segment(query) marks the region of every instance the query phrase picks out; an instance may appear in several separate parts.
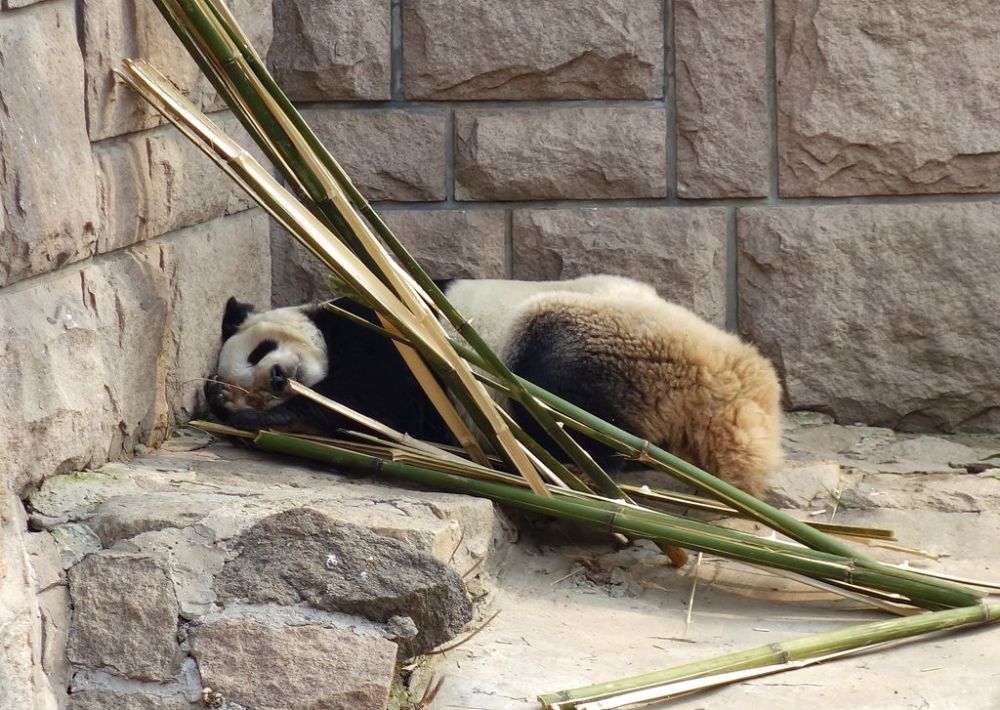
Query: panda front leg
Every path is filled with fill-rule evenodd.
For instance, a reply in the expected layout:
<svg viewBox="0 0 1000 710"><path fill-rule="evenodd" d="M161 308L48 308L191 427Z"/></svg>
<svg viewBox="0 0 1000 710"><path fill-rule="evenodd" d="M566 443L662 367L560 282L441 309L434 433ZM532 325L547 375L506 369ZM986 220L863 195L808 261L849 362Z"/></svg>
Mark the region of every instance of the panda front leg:
<svg viewBox="0 0 1000 710"><path fill-rule="evenodd" d="M252 430L269 429L305 433L321 433L315 424L323 419L322 412L316 412L316 405L301 397L292 396L275 405L261 408L249 406L238 395L234 396L232 386L212 378L205 383L204 390L206 401L213 417L221 423L238 428ZM287 393L287 381L282 372L272 372L270 386L272 391L277 397Z"/></svg>
<svg viewBox="0 0 1000 710"><path fill-rule="evenodd" d="M311 417L306 413L309 403L299 398L292 398L273 407L262 409L245 409L232 413L225 423L237 428L251 430L271 429L288 432L303 433L322 433L309 423L315 421L315 414Z"/></svg>

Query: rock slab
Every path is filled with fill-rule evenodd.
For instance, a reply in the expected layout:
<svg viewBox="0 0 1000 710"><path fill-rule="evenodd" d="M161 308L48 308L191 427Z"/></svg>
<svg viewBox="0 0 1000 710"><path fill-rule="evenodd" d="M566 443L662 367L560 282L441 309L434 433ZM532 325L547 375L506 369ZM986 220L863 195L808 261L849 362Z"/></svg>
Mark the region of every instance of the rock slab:
<svg viewBox="0 0 1000 710"><path fill-rule="evenodd" d="M674 39L676 44L677 194L687 199L764 196L768 193L769 171L766 71L765 4L763 0L719 0L705 3L694 0L678 0L674 4Z"/></svg>
<svg viewBox="0 0 1000 710"><path fill-rule="evenodd" d="M326 0L276 0L273 5L274 34L268 55L269 64L277 82L294 101L314 101L354 99L381 100L390 99L390 5L380 0L353 0L345 3Z"/></svg>
<svg viewBox="0 0 1000 710"><path fill-rule="evenodd" d="M845 423L862 422L919 431L929 429L987 431L1000 429L1000 293L994 279L1000 268L1000 202L962 204L748 208L739 211L739 314L741 331L769 355L782 372L789 407L826 411Z"/></svg>
<svg viewBox="0 0 1000 710"><path fill-rule="evenodd" d="M96 191L83 108L83 64L76 38L73 6L65 3L51 3L13 15L5 13L0 22L0 84L3 88L0 127L0 249L0 287L89 257L96 251Z"/></svg>
<svg viewBox="0 0 1000 710"><path fill-rule="evenodd" d="M453 637L471 619L472 607L466 596L462 581L455 571L432 556L398 540L378 535L362 528L343 525L316 510L302 508L270 516L256 524L235 542L239 555L226 564L217 582L218 595L224 600L238 599L256 603L296 604L304 601L314 608L358 615L383 623L396 616L409 616L416 625L418 635L403 642L403 651L407 656L422 653Z"/></svg>
<svg viewBox="0 0 1000 710"><path fill-rule="evenodd" d="M995 103L986 98L1000 94L1000 19L991 0L965 0L944 4L930 0L876 3L807 1L775 3L780 193L787 196L828 195L913 194L994 191L1000 189L1000 141L995 130Z"/></svg>
<svg viewBox="0 0 1000 710"><path fill-rule="evenodd" d="M727 218L726 208L608 208L515 210L513 221L513 276L518 279L535 280L564 279L594 273L615 273L651 283L661 296L685 306L717 325L725 324L726 306L725 278Z"/></svg>
<svg viewBox="0 0 1000 710"><path fill-rule="evenodd" d="M305 119L342 166L363 195L371 201L426 201L443 200L445 196L445 147L446 115L437 109L406 110L396 109L349 110L324 107L311 107L302 111Z"/></svg>
<svg viewBox="0 0 1000 710"><path fill-rule="evenodd" d="M110 554L94 554L69 571L70 588L74 607L74 615L69 639L68 656L72 663L103 669L113 674L139 680L164 682L172 679L180 669L180 654L176 636L179 610L170 573L162 563L150 557Z"/></svg>
<svg viewBox="0 0 1000 710"><path fill-rule="evenodd" d="M460 200L513 200L665 197L667 193L666 176L666 113L660 106L596 107L542 109L456 110L456 197Z"/></svg>
<svg viewBox="0 0 1000 710"><path fill-rule="evenodd" d="M403 28L404 86L407 98L440 100L505 99L653 98L663 96L663 20L661 3L657 0L596 0L582 4L573 0L488 0L472 3L456 3L449 0L409 0L403 3Z"/></svg>
<svg viewBox="0 0 1000 710"><path fill-rule="evenodd" d="M198 627L192 631L192 654L197 662L202 682L229 702L258 710L285 710L291 707L321 710L384 710L395 673L396 645L381 638L360 636L351 631L311 624L291 627L273 627L254 620L219 620Z"/></svg>

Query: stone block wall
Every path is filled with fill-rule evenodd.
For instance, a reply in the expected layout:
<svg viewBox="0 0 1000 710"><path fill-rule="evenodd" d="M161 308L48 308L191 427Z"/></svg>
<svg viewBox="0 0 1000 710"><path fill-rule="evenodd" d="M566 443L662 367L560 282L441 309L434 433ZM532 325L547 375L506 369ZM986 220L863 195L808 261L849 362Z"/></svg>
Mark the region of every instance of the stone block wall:
<svg viewBox="0 0 1000 710"><path fill-rule="evenodd" d="M0 709L56 708L52 673L64 662L65 651L43 642L42 621L64 627L66 620L47 614L34 595L45 586L22 541L28 539L21 498L48 477L128 457L139 447L158 445L174 423L187 420L195 409L200 380L212 368L223 302L230 293L268 304L271 292L269 222L221 173L130 93L111 73L124 57L148 57L212 113L221 106L149 3L113 0L4 0L0 13L0 359L0 623ZM273 33L269 0L237 0L233 5L265 50ZM66 598L65 584L45 591ZM232 126L234 119L218 112L216 118Z"/></svg>
<svg viewBox="0 0 1000 710"><path fill-rule="evenodd" d="M826 410L838 419L915 429L994 430L1000 428L1000 294L993 277L999 269L1000 132L995 110L1000 87L1000 24L990 0L862 2L858 0L545 0L355 0L348 9L326 0L275 0L275 33L269 58L282 81L361 187L435 276L554 279L605 270L653 282L660 293L753 340L777 363L785 383L787 407ZM278 232L272 244L274 301L290 303L326 295L324 277Z"/></svg>

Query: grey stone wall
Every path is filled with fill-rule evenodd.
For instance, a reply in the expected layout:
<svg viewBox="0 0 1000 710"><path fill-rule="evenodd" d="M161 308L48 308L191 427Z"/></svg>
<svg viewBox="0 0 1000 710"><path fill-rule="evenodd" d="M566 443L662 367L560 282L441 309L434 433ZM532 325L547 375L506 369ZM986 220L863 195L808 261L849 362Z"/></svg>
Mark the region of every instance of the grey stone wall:
<svg viewBox="0 0 1000 710"><path fill-rule="evenodd" d="M137 447L158 445L173 424L191 417L202 377L212 368L222 305L230 293L268 304L271 290L268 222L222 175L116 80L111 71L127 55L150 58L207 109L216 113L221 106L149 3L114 0L5 0L0 14L0 382L0 584L0 709L53 708L60 689L50 674L65 662L63 650L42 642L42 622L64 627L66 621L40 607L33 591L41 589L38 572L22 545L25 522L20 498L46 478L131 456ZM273 33L269 0L239 0L233 4L265 50ZM65 586L47 592L65 596Z"/></svg>
<svg viewBox="0 0 1000 710"><path fill-rule="evenodd" d="M1000 90L1000 18L990 0L862 2L858 0L546 0L358 0L348 11L326 0L278 0L271 63L362 188L436 277L558 278L602 270L644 278L665 295L758 343L782 370L788 407L822 409L842 420L917 429L1000 429L1000 313L994 276L1000 269L995 201L1000 193L1000 133L994 111ZM325 295L324 279L280 233L273 236L274 298L282 304Z"/></svg>

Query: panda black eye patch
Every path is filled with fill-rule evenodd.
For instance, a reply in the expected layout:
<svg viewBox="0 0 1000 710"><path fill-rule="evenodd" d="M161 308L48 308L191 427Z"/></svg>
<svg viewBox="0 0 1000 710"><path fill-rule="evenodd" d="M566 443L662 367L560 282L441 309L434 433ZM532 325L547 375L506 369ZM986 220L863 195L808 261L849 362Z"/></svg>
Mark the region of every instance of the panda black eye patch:
<svg viewBox="0 0 1000 710"><path fill-rule="evenodd" d="M268 354L278 348L278 344L276 341L269 339L265 339L258 344L248 356L248 362L251 366L255 366Z"/></svg>

